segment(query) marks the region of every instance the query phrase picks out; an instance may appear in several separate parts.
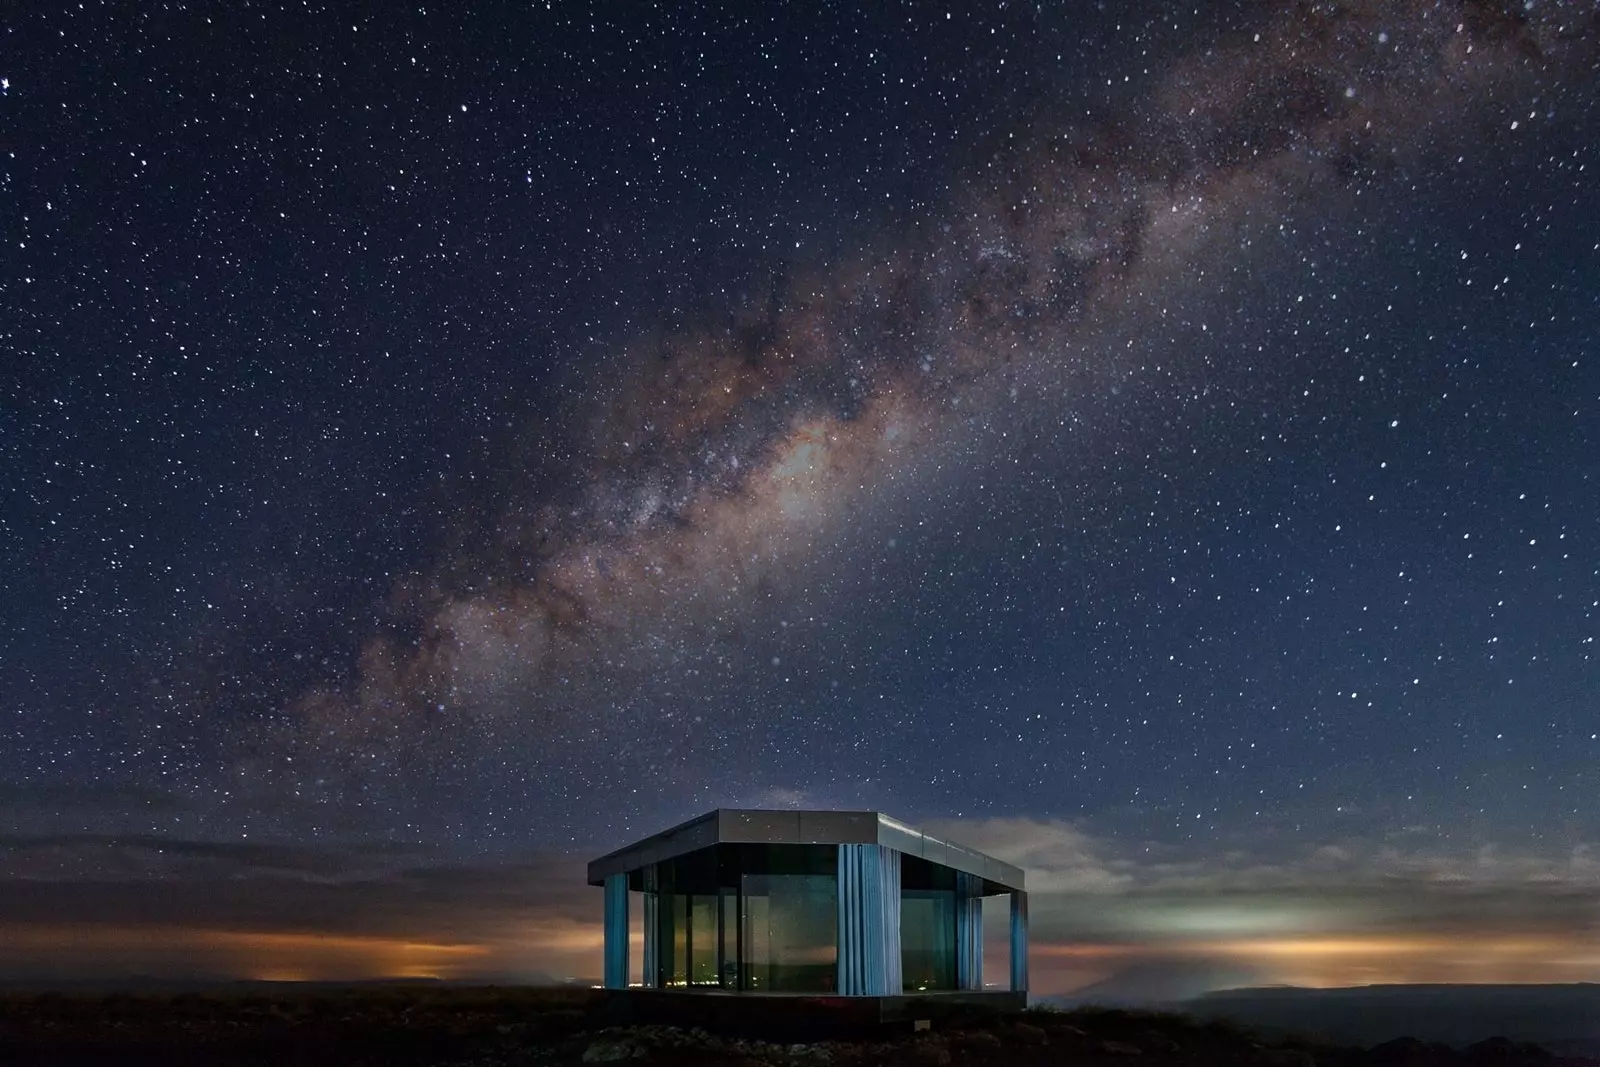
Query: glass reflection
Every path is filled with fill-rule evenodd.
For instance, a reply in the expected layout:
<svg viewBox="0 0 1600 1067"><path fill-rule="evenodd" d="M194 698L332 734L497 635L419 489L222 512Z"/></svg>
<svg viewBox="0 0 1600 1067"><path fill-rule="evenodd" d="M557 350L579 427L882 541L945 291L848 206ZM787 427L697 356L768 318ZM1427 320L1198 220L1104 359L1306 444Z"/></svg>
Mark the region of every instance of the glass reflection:
<svg viewBox="0 0 1600 1067"><path fill-rule="evenodd" d="M690 950L688 970L690 985L717 985L720 970L719 951L720 946L718 896L694 895L689 897L689 936Z"/></svg>
<svg viewBox="0 0 1600 1067"><path fill-rule="evenodd" d="M776 846L771 845L719 845L657 864L650 877L658 895L655 930L646 932L656 946L655 984L663 988L715 987L774 992L829 992L835 988L837 960L837 849L832 846Z"/></svg>
<svg viewBox="0 0 1600 1067"><path fill-rule="evenodd" d="M956 989L956 932L954 891L938 889L905 889L902 894L901 925L903 981L906 992Z"/></svg>
<svg viewBox="0 0 1600 1067"><path fill-rule="evenodd" d="M953 990L957 988L956 879L953 869L916 857L902 856L901 936L903 989L908 992Z"/></svg>
<svg viewBox="0 0 1600 1067"><path fill-rule="evenodd" d="M655 887L655 930L645 931L654 949L654 973L645 980L662 988L740 990L777 993L831 993L837 989L838 943L837 846L828 845L729 844L699 850L655 865L639 882ZM957 879L955 870L919 857L901 855L900 943L903 991L912 993L958 989Z"/></svg>
<svg viewBox="0 0 1600 1067"><path fill-rule="evenodd" d="M742 877L742 895L744 903L745 988L756 991L785 992L829 992L835 989L837 962L837 892L835 875L795 874L752 874Z"/></svg>

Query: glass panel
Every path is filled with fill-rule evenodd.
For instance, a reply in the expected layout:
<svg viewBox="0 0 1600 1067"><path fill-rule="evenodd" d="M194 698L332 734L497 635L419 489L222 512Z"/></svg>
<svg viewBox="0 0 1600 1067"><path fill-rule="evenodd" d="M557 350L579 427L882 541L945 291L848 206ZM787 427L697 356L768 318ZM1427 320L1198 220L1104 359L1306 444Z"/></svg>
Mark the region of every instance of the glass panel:
<svg viewBox="0 0 1600 1067"><path fill-rule="evenodd" d="M741 969L746 989L773 992L829 992L835 989L837 962L837 883L833 874L746 874L741 881L744 906L743 939L744 965Z"/></svg>
<svg viewBox="0 0 1600 1067"><path fill-rule="evenodd" d="M657 891L653 948L656 980L661 988L711 987L796 992L829 992L835 988L837 957L836 846L729 844L701 850L655 864L641 878Z"/></svg>
<svg viewBox="0 0 1600 1067"><path fill-rule="evenodd" d="M695 895L690 898L689 922L690 942L689 972L691 985L714 985L718 983L718 897L709 895Z"/></svg>
<svg viewBox="0 0 1600 1067"><path fill-rule="evenodd" d="M629 940L628 961L629 985L641 985L645 979L643 966L644 910L643 902L644 896L643 892L630 891L628 895Z"/></svg>
<svg viewBox="0 0 1600 1067"><path fill-rule="evenodd" d="M770 930L770 901L766 893L766 875L746 875L743 880L741 898L743 902L742 944L743 954L740 968L742 980L741 988L760 991L770 989L772 952Z"/></svg>
<svg viewBox="0 0 1600 1067"><path fill-rule="evenodd" d="M1010 957L1010 903L1008 895L987 896L983 900L984 944L984 973L986 989L1009 989Z"/></svg>
<svg viewBox="0 0 1600 1067"><path fill-rule="evenodd" d="M655 938L658 984L663 988L718 983L718 850L707 848L655 864L649 870L648 881L658 889Z"/></svg>
<svg viewBox="0 0 1600 1067"><path fill-rule="evenodd" d="M903 979L905 991L952 990L956 988L955 952L956 948L955 894L953 889L902 889L901 927Z"/></svg>
<svg viewBox="0 0 1600 1067"><path fill-rule="evenodd" d="M719 966L719 985L730 988L738 988L739 931L738 904L738 890L729 888L721 891L718 898L720 907Z"/></svg>
<svg viewBox="0 0 1600 1067"><path fill-rule="evenodd" d="M685 894L663 894L660 915L663 926L661 970L663 987L680 987L686 985L688 980L689 919L688 908L690 897Z"/></svg>

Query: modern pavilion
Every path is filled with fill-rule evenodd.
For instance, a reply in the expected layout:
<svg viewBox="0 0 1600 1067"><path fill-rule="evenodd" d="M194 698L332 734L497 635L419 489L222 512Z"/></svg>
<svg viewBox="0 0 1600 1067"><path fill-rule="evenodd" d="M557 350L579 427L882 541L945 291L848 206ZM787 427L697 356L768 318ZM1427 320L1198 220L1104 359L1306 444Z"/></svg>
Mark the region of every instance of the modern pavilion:
<svg viewBox="0 0 1600 1067"><path fill-rule="evenodd" d="M1023 870L967 847L919 831L878 812L718 809L603 856L588 865L588 884L604 887L604 981L607 988L726 994L793 994L832 998L952 998L1010 1007L1025 1004L1027 985L1027 901ZM1009 983L985 985L982 901L999 896L1009 897ZM631 983L629 900L634 892L642 899L642 974Z"/></svg>

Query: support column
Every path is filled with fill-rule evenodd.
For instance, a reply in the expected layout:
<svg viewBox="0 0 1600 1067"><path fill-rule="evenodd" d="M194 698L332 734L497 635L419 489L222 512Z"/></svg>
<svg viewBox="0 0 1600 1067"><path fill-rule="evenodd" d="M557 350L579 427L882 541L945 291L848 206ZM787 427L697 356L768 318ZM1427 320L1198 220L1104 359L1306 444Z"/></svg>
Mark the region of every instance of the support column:
<svg viewBox="0 0 1600 1067"><path fill-rule="evenodd" d="M838 849L838 993L851 996L899 996L903 991L900 927L901 889L900 852L877 844L839 844Z"/></svg>
<svg viewBox="0 0 1600 1067"><path fill-rule="evenodd" d="M959 990L981 990L983 986L983 973L982 878L965 872L957 872L955 909L956 931L956 985Z"/></svg>
<svg viewBox="0 0 1600 1067"><path fill-rule="evenodd" d="M625 989L628 984L629 931L628 916L628 885L626 872L607 876L604 888L604 986L610 989Z"/></svg>
<svg viewBox="0 0 1600 1067"><path fill-rule="evenodd" d="M1026 992L1029 985L1028 944L1028 907L1027 892L1014 889L1011 894L1010 953L1010 985L1013 992Z"/></svg>

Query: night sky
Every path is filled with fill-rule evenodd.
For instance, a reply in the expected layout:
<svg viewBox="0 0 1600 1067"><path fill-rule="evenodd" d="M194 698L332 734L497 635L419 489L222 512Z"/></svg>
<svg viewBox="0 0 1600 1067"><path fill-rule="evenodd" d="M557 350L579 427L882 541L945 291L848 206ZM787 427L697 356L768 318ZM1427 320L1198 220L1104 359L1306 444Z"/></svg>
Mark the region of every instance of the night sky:
<svg viewBox="0 0 1600 1067"><path fill-rule="evenodd" d="M1414 0L1176 6L1127 3L592 5L550 4L29 4L0 31L0 977L598 975L600 893L583 886L581 861L715 806L878 808L1029 867L1039 992L1158 973L1194 989L1255 982L1600 981L1600 139L1600 14L1593 2Z"/></svg>

